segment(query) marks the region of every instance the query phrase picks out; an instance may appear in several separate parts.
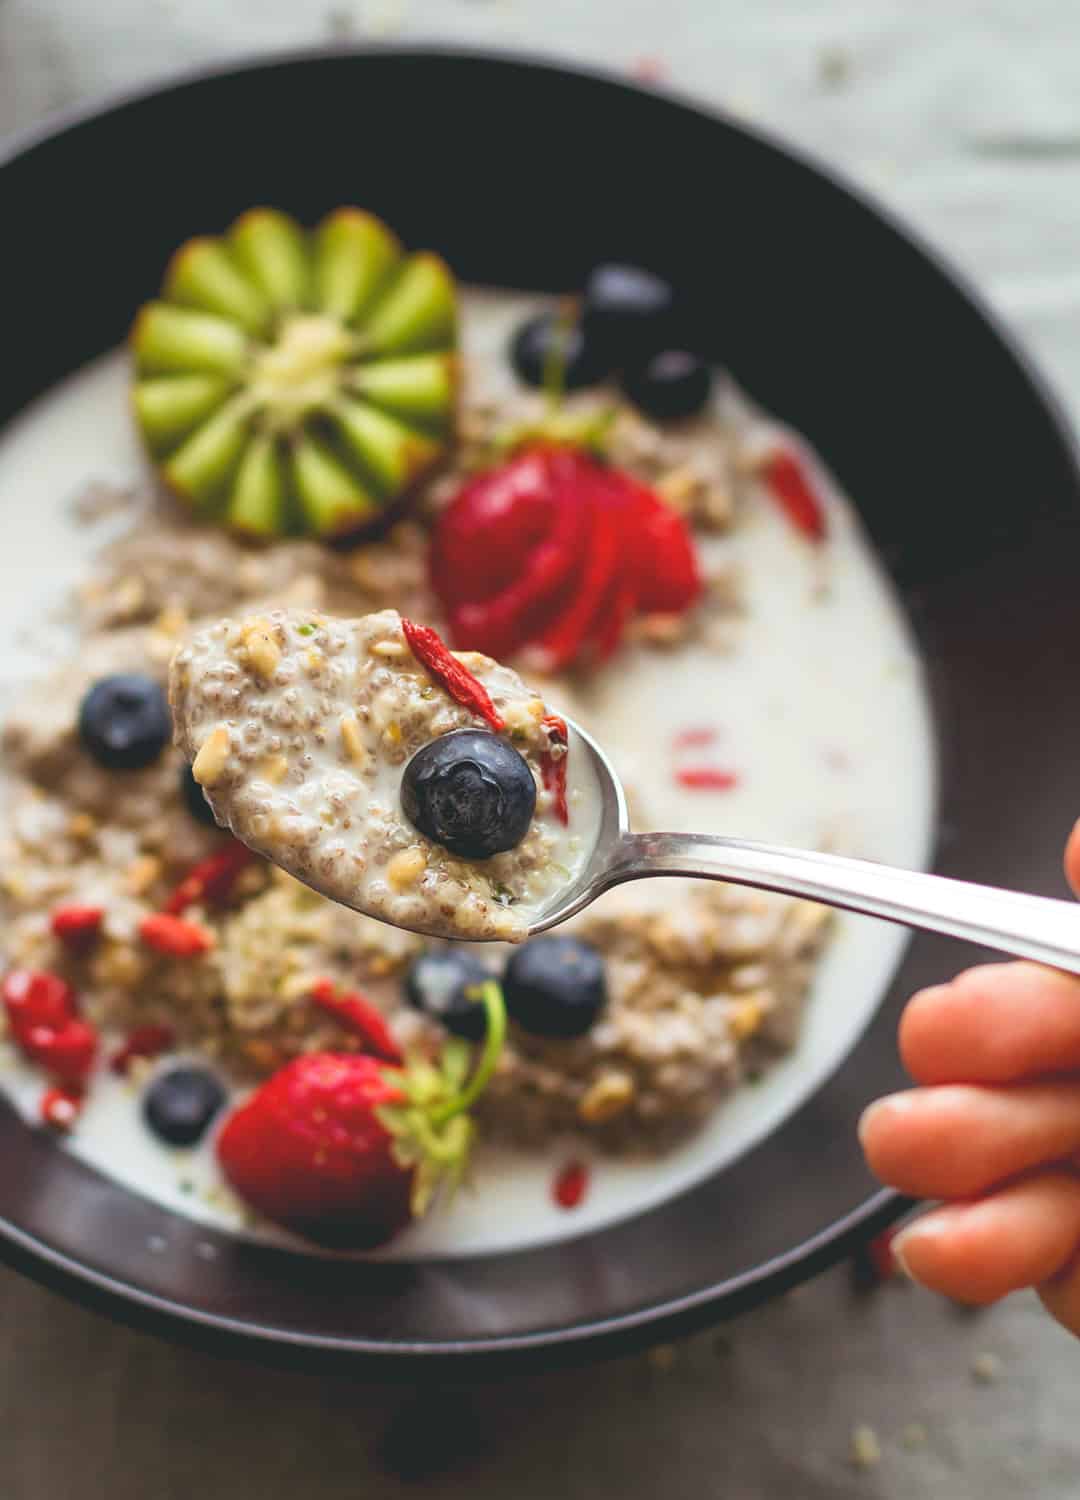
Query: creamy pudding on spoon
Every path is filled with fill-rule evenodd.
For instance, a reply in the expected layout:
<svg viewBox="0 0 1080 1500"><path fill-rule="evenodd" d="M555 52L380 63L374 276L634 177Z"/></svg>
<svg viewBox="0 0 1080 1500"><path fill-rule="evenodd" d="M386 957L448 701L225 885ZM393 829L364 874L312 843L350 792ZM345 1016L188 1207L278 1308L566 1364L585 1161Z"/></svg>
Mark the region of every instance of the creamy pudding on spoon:
<svg viewBox="0 0 1080 1500"><path fill-rule="evenodd" d="M168 684L177 740L218 819L246 843L325 896L401 927L443 938L521 942L534 918L585 865L597 838L599 800L587 756L571 756L566 725L515 672L476 652L451 653L434 632L387 610L355 620L337 619L311 610L277 609L241 620L220 620L193 635L174 655Z"/></svg>

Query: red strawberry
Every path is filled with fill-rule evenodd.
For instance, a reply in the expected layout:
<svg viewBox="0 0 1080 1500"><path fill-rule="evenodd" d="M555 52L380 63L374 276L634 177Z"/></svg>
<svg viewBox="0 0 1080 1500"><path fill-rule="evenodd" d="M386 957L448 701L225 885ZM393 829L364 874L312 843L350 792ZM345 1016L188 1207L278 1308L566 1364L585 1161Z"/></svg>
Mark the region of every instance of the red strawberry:
<svg viewBox="0 0 1080 1500"><path fill-rule="evenodd" d="M701 593L702 583L696 555L688 528L680 516L644 486L636 486L638 491L637 534L638 547L637 590L637 607L645 613L678 613L687 609Z"/></svg>
<svg viewBox="0 0 1080 1500"><path fill-rule="evenodd" d="M370 1056L318 1053L298 1057L277 1072L228 1118L217 1141L218 1158L230 1183L240 1196L269 1218L324 1244L368 1249L385 1242L409 1223L413 1171L403 1169L393 1157L393 1138L378 1119L379 1107L402 1102L403 1096L389 1072Z"/></svg>
<svg viewBox="0 0 1080 1500"><path fill-rule="evenodd" d="M465 483L445 512L434 541L431 560L432 575L441 597L448 603L489 599L514 576L523 562L549 532L553 517L554 501L551 474L552 451L540 449L528 452L505 465L483 471Z"/></svg>
<svg viewBox="0 0 1080 1500"><path fill-rule="evenodd" d="M468 1047L456 1039L447 1044L439 1067L422 1060L392 1067L369 1055L317 1053L300 1056L276 1072L228 1117L217 1140L217 1155L227 1179L238 1194L267 1217L321 1244L370 1250L390 1239L424 1211L439 1181L446 1176L452 1189L464 1170L474 1129L467 1111L494 1071L505 1030L505 1013L500 988L492 982L483 987L489 1022L478 1067L467 1084Z"/></svg>

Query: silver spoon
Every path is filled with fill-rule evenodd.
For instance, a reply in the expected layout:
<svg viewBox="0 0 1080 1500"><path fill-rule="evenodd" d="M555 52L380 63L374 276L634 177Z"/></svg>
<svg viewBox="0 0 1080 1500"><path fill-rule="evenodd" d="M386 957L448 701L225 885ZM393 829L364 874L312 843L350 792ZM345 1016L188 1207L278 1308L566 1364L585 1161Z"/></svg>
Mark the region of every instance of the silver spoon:
<svg viewBox="0 0 1080 1500"><path fill-rule="evenodd" d="M822 903L949 935L1080 975L1080 905L1064 900L1035 896L851 858L705 834L631 832L624 791L611 764L595 740L569 720L572 752L590 754L601 797L600 831L591 858L574 884L559 891L530 927L530 936L547 931L584 909L610 888L637 879L674 876L719 880L803 897Z"/></svg>

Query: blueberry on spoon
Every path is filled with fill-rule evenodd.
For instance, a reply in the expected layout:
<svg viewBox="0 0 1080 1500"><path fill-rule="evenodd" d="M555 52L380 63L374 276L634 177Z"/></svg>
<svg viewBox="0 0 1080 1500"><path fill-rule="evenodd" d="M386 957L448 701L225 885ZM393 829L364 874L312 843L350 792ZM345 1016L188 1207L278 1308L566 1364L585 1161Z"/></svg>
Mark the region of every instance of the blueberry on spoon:
<svg viewBox="0 0 1080 1500"><path fill-rule="evenodd" d="M483 859L515 847L525 837L535 810L537 788L527 762L510 744L490 732L462 730L437 738L415 754L406 768L401 787L401 804L406 817L422 834L464 859Z"/></svg>

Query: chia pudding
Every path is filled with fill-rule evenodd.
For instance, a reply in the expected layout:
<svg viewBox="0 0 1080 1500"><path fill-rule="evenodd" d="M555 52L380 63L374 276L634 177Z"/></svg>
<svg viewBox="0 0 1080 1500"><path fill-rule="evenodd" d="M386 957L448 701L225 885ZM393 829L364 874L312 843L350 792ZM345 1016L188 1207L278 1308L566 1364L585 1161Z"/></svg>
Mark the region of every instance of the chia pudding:
<svg viewBox="0 0 1080 1500"><path fill-rule="evenodd" d="M396 611L388 610L356 620L340 620L312 610L291 609L214 623L182 644L171 662L169 692L178 747L186 754L220 824L323 895L400 927L442 938L521 942L532 918L585 863L596 835L596 795L583 770L569 781L562 820L544 773L555 757L568 757L565 743L552 737L547 706L514 672L477 653L459 653L454 659L486 690L493 720L528 767L534 811L515 846L481 861L468 861L425 836L402 812L402 774L407 762L423 745L484 722L431 677L412 650Z"/></svg>

